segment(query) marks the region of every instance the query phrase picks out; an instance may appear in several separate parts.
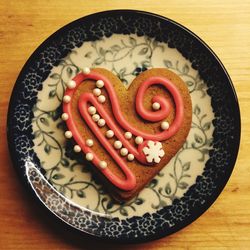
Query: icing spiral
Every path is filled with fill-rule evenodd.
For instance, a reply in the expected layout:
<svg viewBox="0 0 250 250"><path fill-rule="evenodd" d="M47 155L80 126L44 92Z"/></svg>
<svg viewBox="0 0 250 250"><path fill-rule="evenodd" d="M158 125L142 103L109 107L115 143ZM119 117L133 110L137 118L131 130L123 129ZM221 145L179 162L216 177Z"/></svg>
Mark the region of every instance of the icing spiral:
<svg viewBox="0 0 250 250"><path fill-rule="evenodd" d="M123 152L129 153L129 159L135 158L140 162L144 164L149 164L158 163L160 158L157 156L157 162L152 162L153 157L149 156L146 158L145 152L150 150L145 150L145 146L147 146L149 141L151 146L156 142L164 141L174 135L180 128L184 115L184 107L182 98L177 87L171 81L166 78L158 76L150 77L139 86L136 97L136 112L144 119L151 122L156 122L164 119L170 114L170 103L164 97L157 95L152 98L152 103L158 102L161 108L155 111L146 110L143 104L143 97L147 89L153 85L163 85L173 98L175 105L175 116L174 120L168 129L155 134L151 134L141 131L134 127L126 120L121 111L118 99L114 89L108 78L97 72L91 70L88 74L80 73L72 80L77 84L74 88L70 87L66 89L65 96L72 98L76 89L84 80L89 79L97 81L97 87L100 88L104 87L106 90L111 103L112 111L116 121L107 113L103 105L102 101L96 97L101 93L96 90L92 93L84 93L80 95L78 102L78 108L81 115L93 133L119 166L126 178L120 178L110 171L105 162L101 161L86 143L81 136L73 119L71 112L71 101L63 103L63 112L69 115L66 123L76 142L85 154L92 154L91 160L94 165L99 168L109 181L119 188L126 191L131 190L136 186L136 179L134 175L127 165L124 159L118 154L116 150L102 132L90 114L90 110L99 114L105 122L105 126L112 130L115 136L121 143L123 148ZM138 137L138 147L133 146L123 133L121 128ZM161 148L161 156L164 155ZM117 126L116 122L121 126ZM151 159L150 163L147 159Z"/></svg>

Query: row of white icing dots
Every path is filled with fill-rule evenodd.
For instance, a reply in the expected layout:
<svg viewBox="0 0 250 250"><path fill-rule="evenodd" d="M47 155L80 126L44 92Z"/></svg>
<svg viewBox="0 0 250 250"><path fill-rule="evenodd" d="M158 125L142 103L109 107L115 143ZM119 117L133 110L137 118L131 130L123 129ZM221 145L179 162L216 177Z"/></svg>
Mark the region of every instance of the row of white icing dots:
<svg viewBox="0 0 250 250"><path fill-rule="evenodd" d="M101 89L97 89L104 86L104 85L103 81L99 80L96 83L97 88L93 89L93 94L98 97L98 101L101 103L104 103L106 99L104 95L101 95ZM105 125L105 120L103 119L99 119L100 115L95 114L92 118L94 121L98 121L98 125L101 127ZM70 80L67 84L68 89L72 89L76 87L76 83L74 80ZM93 153L89 152L85 156L87 161L91 161L95 158L94 157ZM88 147L92 147L94 145L94 141L91 139L87 139L85 142ZM99 167L103 169L107 168L107 164L104 160L99 162ZM63 100L64 103L68 103L71 101L71 97L67 95L64 95ZM86 67L82 70L82 74L88 75L90 72L90 68ZM72 138L72 132L68 130L68 131L65 132L65 137L68 139ZM81 148L79 145L75 145L73 149L74 149L74 151L78 153L81 152ZM67 113L63 113L61 117L64 121L68 120L69 116ZM95 113L96 111L95 107L91 106L93 107L89 107L88 112L91 113Z"/></svg>
<svg viewBox="0 0 250 250"><path fill-rule="evenodd" d="M95 123L96 122L99 127L103 127L106 125L106 121L100 117L100 116L97 112L96 108L94 106L90 106L88 109L88 112L91 116L92 114L92 119ZM116 140L113 145L115 149L120 150L120 155L124 157L127 156L127 160L129 161L133 161L134 159L134 155L128 152L128 149L124 147L121 146L123 146L121 141L117 140ZM97 82L96 80L96 88L93 89L93 95L96 96L99 103L105 103L106 99L107 98L103 95L101 95L101 88L105 87L104 86L104 82L102 80L98 80ZM110 130L107 130L105 134L106 138L110 139L114 137L114 131L109 129ZM131 139L132 137L132 133L126 131L124 135L126 139Z"/></svg>

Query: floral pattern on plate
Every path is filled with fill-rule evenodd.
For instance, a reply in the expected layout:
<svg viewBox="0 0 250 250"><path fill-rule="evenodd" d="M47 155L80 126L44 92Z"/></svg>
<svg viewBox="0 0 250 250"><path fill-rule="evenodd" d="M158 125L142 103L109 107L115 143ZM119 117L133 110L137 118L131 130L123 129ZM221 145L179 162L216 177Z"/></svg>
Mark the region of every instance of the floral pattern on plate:
<svg viewBox="0 0 250 250"><path fill-rule="evenodd" d="M98 212L111 214L123 218L129 216L142 215L146 212L152 212L167 205L171 205L174 199L182 197L191 185L195 183L196 177L201 174L208 158L208 153L211 148L213 127L211 122L214 118L211 106L211 98L207 95L205 82L200 79L198 72L192 69L189 61L184 58L176 49L169 48L166 44L158 42L154 39L145 36L139 37L135 35L113 35L108 38L104 38L98 41L84 43L80 48L74 48L68 56L60 61L59 65L52 68L50 75L43 83L43 89L38 92L38 101L34 108L33 127L35 150L46 172L46 177L59 192L80 205ZM182 148L171 161L146 187L143 191L132 200L120 205L113 201L109 194L105 190L92 173L87 166L83 166L80 161L69 159L66 152L66 140L63 135L65 129L60 118L61 112L61 103L66 83L79 72L85 66L92 67L103 67L110 70L118 76L127 89L134 78L144 70L155 67L164 67L170 69L176 73L186 82L191 94L193 107L193 118L191 132ZM192 159L188 156L192 154Z"/></svg>

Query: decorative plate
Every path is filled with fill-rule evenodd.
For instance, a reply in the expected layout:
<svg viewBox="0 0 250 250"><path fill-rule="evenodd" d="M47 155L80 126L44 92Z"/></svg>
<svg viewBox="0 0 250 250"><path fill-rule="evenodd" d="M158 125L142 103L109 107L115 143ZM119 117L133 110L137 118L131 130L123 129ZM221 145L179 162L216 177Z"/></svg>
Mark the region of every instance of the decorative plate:
<svg viewBox="0 0 250 250"><path fill-rule="evenodd" d="M48 210L65 223L82 232L110 240L137 242L155 239L176 232L198 218L215 200L222 190L229 178L236 160L240 138L240 114L236 95L229 76L220 61L204 42L184 27L166 18L145 12L128 10L117 10L99 13L84 17L67 25L48 38L32 55L23 68L16 82L9 105L8 122L8 139L10 152L15 166L32 192ZM61 115L61 102L66 83L84 67L102 67L110 70L119 77L127 90L132 80L144 70L156 67L165 67L177 73L186 83L191 94L193 109L192 127L185 143L168 165L131 201L120 204L115 203L89 169L77 158L73 160L67 157L66 143Z"/></svg>

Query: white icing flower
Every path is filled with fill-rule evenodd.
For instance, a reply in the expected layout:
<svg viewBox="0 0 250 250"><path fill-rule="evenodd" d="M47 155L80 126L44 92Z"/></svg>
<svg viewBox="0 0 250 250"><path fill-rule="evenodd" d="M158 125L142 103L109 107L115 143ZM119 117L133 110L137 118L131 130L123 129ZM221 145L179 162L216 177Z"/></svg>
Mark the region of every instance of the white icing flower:
<svg viewBox="0 0 250 250"><path fill-rule="evenodd" d="M158 163L162 160L161 159L165 154L164 150L162 148L162 144L159 142L158 141L156 142L149 140L146 145L142 150L146 157L147 162L150 163L155 162L153 163Z"/></svg>

